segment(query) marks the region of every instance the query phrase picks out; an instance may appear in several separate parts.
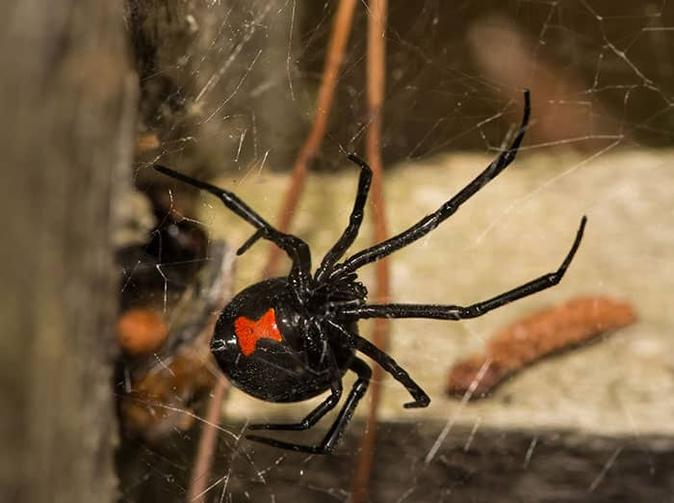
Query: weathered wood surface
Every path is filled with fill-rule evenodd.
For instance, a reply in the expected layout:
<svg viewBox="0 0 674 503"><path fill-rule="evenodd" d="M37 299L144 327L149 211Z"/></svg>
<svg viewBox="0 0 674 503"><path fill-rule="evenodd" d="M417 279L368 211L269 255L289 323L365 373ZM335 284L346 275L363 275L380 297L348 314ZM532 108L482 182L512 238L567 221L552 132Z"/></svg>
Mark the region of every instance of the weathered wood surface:
<svg viewBox="0 0 674 503"><path fill-rule="evenodd" d="M115 499L116 485L113 469L113 451L117 436L111 386L112 332L117 287L111 238L115 223L114 202L128 185L136 103L135 80L129 70L121 2L100 2L95 0L38 2L34 0L9 0L0 6L0 109L3 115L0 124L0 213L3 217L0 276L3 287L0 302L0 381L1 413L0 501L106 502Z"/></svg>
<svg viewBox="0 0 674 503"><path fill-rule="evenodd" d="M423 424L385 423L380 426L372 473L370 499L373 503L410 502L474 502L478 503L565 502L670 502L674 486L671 475L674 459L671 440L655 437L622 437L580 436L567 431L531 430L514 430L455 428L429 463L424 459L445 426L442 422L431 421ZM336 454L331 456L309 456L305 454L285 452L248 442L239 442L234 451L232 437L222 433L207 495L208 501L275 501L348 502L355 457L363 423L357 420L347 431ZM184 436L150 449L145 448L136 453L136 461L146 467L144 471L131 477L122 477L125 503L156 501L169 503L185 501L183 489L189 472L186 468L195 436ZM224 426L235 435L244 427L240 423Z"/></svg>

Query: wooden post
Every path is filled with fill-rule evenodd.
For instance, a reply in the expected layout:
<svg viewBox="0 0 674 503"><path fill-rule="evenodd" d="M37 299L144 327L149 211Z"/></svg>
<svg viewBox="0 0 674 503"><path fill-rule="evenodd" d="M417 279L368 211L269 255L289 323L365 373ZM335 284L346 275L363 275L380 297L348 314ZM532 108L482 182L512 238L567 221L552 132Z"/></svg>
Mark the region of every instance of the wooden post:
<svg viewBox="0 0 674 503"><path fill-rule="evenodd" d="M115 226L115 202L129 183L136 102L136 81L129 69L121 3L92 0L66 1L6 0L0 8L0 213L2 217L0 253L0 394L2 455L0 459L0 501L55 502L112 502L117 495L112 456L117 434L111 388L115 302L118 294L111 236Z"/></svg>

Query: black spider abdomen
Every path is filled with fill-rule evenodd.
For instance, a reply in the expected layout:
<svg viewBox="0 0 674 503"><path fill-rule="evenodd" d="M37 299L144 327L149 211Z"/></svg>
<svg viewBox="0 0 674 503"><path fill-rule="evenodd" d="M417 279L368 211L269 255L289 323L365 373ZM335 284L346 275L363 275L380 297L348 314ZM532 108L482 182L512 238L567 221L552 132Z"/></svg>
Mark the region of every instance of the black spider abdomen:
<svg viewBox="0 0 674 503"><path fill-rule="evenodd" d="M298 307L287 278L276 278L255 284L239 293L223 311L218 319L211 344L211 349L221 370L236 387L257 398L272 402L289 402L302 401L316 396L329 389L335 377L333 362L328 358L322 359L320 350L307 348L316 338L307 337L309 314ZM341 375L346 371L355 353L342 334L328 326L323 327L329 346ZM357 334L357 326L354 322L345 329Z"/></svg>

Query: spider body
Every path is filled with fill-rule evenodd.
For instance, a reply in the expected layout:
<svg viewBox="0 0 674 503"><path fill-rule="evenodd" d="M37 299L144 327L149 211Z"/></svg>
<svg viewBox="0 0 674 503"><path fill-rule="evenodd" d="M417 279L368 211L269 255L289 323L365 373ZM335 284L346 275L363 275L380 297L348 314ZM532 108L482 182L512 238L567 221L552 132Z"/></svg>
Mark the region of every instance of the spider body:
<svg viewBox="0 0 674 503"><path fill-rule="evenodd" d="M301 238L277 230L233 193L160 166L154 166L158 171L215 195L225 206L254 227L256 231L236 252L241 255L260 239L269 240L286 252L291 261L289 276L260 282L239 293L223 311L217 322L211 348L220 367L233 383L248 394L271 402L290 402L304 400L329 391L325 399L300 422L287 424L252 424L249 429L305 431L313 426L340 402L342 395L342 376L351 370L357 377L327 433L318 445L297 444L257 435L247 435L251 440L294 451L323 454L333 450L369 384L372 369L355 352L364 353L406 388L413 399L403 407L426 407L430 402L428 395L394 359L358 334L357 321L366 318L424 318L455 320L477 317L508 303L554 286L562 279L580 244L586 220L583 216L574 241L558 269L486 300L468 306L425 304L367 304L367 291L357 278L357 269L383 258L423 237L456 212L459 207L506 168L515 158L527 127L530 113L530 97L526 91L523 121L512 143L473 180L437 210L395 236L342 260L359 232L372 176L371 170L363 160L351 153L347 157L361 168L356 198L347 227L313 273L309 247Z"/></svg>
<svg viewBox="0 0 674 503"><path fill-rule="evenodd" d="M270 402L295 402L310 399L330 389L334 379L335 366L340 377L347 371L355 352L338 331L327 326L324 339L316 332L319 319L323 314L319 303L310 303L306 306L298 305L287 278L275 278L252 285L236 295L221 314L217 322L210 348L223 372L233 384L248 394ZM351 321L346 328L350 333L358 334L357 324ZM323 344L330 347L329 354Z"/></svg>

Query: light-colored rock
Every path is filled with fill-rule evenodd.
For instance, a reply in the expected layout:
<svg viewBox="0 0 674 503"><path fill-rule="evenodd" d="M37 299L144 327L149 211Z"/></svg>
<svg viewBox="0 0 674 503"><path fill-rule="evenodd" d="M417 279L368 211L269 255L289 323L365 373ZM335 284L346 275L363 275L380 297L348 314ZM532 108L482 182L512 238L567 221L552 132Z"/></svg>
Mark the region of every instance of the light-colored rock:
<svg viewBox="0 0 674 503"><path fill-rule="evenodd" d="M389 377L383 384L382 418L401 421L456 420L456 424L527 428L558 428L605 434L674 433L674 401L670 398L674 389L674 311L671 290L674 286L674 152L616 150L600 156L583 157L579 154L534 154L524 151L515 163L433 233L393 256L393 294L396 301L460 304L485 299L557 268L570 246L582 214L589 216L585 240L561 285L471 321L393 320L390 354L427 390L433 401L428 409L409 411L401 407L408 398L404 389ZM597 343L539 363L505 384L490 399L465 405L444 395L447 371L455 360L481 350L486 339L502 326L534 310L576 295L606 294L634 303L641 319L636 325ZM399 232L439 206L492 160L482 155L454 154L420 162L409 162L386 172L386 200L391 232ZM346 223L352 204L357 178L357 168L334 175L310 175L293 230L311 244L316 264ZM287 176L252 172L238 180L222 179L215 182L233 190L274 223ZM292 405L267 404L233 391L226 407L226 418L256 421L300 418L315 402ZM205 205L200 217L214 236L226 239L236 248L252 231L209 196L204 196ZM239 288L257 280L268 250L266 244L258 244L237 263ZM352 251L357 251L370 243L370 228L367 224ZM371 285L371 267L363 270L363 279ZM362 332L367 335L368 323L362 322Z"/></svg>

